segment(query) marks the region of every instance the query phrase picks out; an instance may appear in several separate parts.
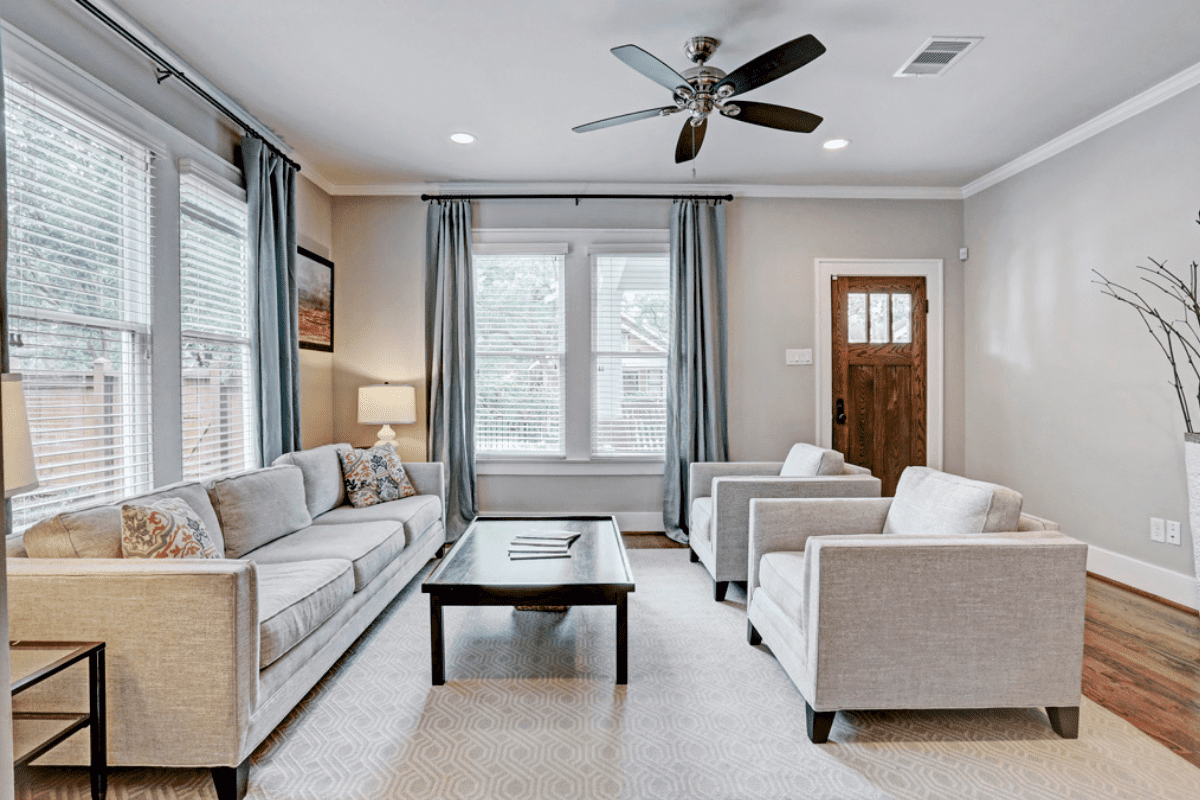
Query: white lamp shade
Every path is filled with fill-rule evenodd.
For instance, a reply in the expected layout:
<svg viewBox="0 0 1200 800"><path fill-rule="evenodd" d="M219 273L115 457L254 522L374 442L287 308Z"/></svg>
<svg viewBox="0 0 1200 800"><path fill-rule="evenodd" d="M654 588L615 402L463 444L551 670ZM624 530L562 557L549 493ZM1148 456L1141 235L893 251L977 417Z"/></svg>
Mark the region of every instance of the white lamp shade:
<svg viewBox="0 0 1200 800"><path fill-rule="evenodd" d="M406 385L394 385L386 384L363 386L359 388L358 419L359 424L383 425L394 424L410 424L416 422L416 400L414 387Z"/></svg>
<svg viewBox="0 0 1200 800"><path fill-rule="evenodd" d="M38 488L38 481L21 378L20 374L3 374L0 395L3 420L3 449L4 499Z"/></svg>

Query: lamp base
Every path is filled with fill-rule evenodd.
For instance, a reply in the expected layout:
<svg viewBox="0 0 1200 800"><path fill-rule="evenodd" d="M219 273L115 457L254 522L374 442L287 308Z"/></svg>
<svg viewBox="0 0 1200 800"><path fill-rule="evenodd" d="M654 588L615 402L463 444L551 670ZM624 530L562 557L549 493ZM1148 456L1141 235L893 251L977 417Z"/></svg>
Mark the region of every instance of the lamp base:
<svg viewBox="0 0 1200 800"><path fill-rule="evenodd" d="M390 445L397 450L395 441L396 435L394 431L389 424L384 424L381 428L377 435L377 440L372 447L378 447L384 445Z"/></svg>

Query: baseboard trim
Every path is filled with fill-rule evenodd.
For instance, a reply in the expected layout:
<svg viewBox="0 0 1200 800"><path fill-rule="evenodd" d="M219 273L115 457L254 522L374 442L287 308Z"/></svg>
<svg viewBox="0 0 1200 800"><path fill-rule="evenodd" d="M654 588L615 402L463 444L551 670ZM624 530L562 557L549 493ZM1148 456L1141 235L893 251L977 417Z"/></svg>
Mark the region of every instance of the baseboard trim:
<svg viewBox="0 0 1200 800"><path fill-rule="evenodd" d="M601 510L577 510L547 511L539 510L534 512L489 509L480 511L481 516L496 515L514 515L546 517L567 516L614 516L621 531L661 533L665 531L662 512L628 512Z"/></svg>
<svg viewBox="0 0 1200 800"><path fill-rule="evenodd" d="M1087 564L1088 571L1100 577L1108 579L1190 610L1200 610L1200 600L1197 596L1196 581L1192 576L1175 572L1089 544Z"/></svg>

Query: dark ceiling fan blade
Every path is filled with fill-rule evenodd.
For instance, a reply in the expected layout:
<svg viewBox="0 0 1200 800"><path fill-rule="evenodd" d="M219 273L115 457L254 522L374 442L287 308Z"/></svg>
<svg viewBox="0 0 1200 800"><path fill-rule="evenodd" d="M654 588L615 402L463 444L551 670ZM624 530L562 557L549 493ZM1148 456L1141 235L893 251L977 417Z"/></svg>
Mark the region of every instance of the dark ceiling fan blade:
<svg viewBox="0 0 1200 800"><path fill-rule="evenodd" d="M778 105L739 100L735 104L740 110L738 114L729 116L729 118L766 127L795 132L810 133L823 121L822 117L808 112Z"/></svg>
<svg viewBox="0 0 1200 800"><path fill-rule="evenodd" d="M721 87L727 85L733 88L732 96L744 93L782 77L812 61L824 53L827 49L813 35L807 34L777 47L751 60L731 72L714 87L714 91L719 91Z"/></svg>
<svg viewBox="0 0 1200 800"><path fill-rule="evenodd" d="M582 133L609 127L676 112L678 108L674 106L670 106L634 112L603 119L575 127L571 130L578 133Z"/></svg>
<svg viewBox="0 0 1200 800"><path fill-rule="evenodd" d="M680 86L689 87L688 81L676 71L654 56L636 45L630 44L613 48L611 52L623 62L640 73L673 92Z"/></svg>
<svg viewBox="0 0 1200 800"><path fill-rule="evenodd" d="M690 117L685 123L677 144L675 159L676 164L683 163L696 157L702 146L706 131L708 119L703 119L699 126L692 126Z"/></svg>

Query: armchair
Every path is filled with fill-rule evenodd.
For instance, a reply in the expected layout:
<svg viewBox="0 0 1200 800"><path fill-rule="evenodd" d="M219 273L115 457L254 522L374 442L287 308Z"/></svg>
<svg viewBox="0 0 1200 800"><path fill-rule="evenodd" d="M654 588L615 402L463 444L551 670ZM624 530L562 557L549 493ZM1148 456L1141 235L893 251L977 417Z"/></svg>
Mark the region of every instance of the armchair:
<svg viewBox="0 0 1200 800"><path fill-rule="evenodd" d="M750 499L762 498L879 497L882 484L866 469L845 463L841 453L802 443L793 445L786 462L699 462L691 464L689 473L690 545L692 562L700 561L714 579L714 600L723 601L729 582L747 581Z"/></svg>
<svg viewBox="0 0 1200 800"><path fill-rule="evenodd" d="M758 499L751 501L748 637L752 646L765 641L805 699L809 739L816 743L826 742L837 710L956 708L1045 707L1053 730L1064 738L1077 738L1081 687L1087 546L1060 533L1053 522L1020 513L1022 497L1007 488L911 466L902 475L894 499Z"/></svg>

